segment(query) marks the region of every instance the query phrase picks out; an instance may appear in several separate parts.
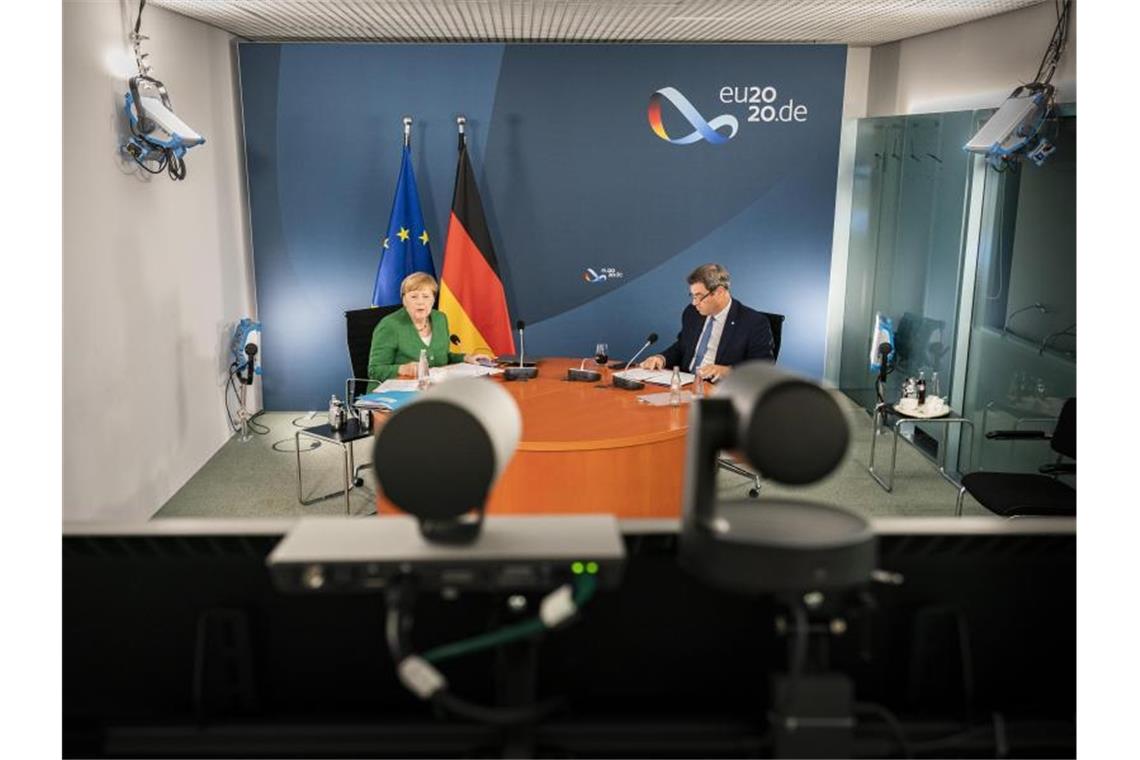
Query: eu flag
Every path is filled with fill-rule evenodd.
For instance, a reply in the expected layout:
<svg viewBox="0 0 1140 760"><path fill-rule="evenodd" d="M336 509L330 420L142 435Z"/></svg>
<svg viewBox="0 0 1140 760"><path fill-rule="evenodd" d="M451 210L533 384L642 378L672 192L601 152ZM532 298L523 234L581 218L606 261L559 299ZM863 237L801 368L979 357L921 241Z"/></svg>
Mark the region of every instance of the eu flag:
<svg viewBox="0 0 1140 760"><path fill-rule="evenodd" d="M409 145L405 145L392 209L382 249L372 297L372 306L397 305L401 303L400 284L406 276L415 272L425 272L435 277L435 272L429 245L429 237L425 227L416 183L413 171Z"/></svg>

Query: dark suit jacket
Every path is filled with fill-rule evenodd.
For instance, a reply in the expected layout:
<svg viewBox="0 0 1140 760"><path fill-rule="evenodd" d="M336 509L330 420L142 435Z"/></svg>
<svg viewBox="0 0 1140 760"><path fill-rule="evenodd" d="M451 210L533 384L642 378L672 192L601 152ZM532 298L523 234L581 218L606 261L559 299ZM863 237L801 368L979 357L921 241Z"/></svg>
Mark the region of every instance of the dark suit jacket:
<svg viewBox="0 0 1140 760"><path fill-rule="evenodd" d="M742 304L734 298L729 310L714 362L719 365L732 366L749 360L760 359L773 360L773 337L769 320L765 315ZM676 341L662 353L666 361L666 368L677 366L687 372L706 320L693 305L688 305L682 315L682 328Z"/></svg>

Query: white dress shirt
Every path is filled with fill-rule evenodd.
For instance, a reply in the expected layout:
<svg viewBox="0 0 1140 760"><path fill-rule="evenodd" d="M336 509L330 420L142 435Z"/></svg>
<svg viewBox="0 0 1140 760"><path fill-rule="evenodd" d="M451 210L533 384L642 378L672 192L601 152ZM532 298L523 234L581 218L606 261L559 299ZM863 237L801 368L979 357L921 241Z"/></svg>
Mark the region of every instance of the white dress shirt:
<svg viewBox="0 0 1140 760"><path fill-rule="evenodd" d="M732 304L732 299L730 298L724 309L717 313L706 317L706 325L702 325L702 333L707 325L707 320L713 320L706 352L703 360L698 366L706 366L714 364L722 334L727 321L727 316Z"/></svg>

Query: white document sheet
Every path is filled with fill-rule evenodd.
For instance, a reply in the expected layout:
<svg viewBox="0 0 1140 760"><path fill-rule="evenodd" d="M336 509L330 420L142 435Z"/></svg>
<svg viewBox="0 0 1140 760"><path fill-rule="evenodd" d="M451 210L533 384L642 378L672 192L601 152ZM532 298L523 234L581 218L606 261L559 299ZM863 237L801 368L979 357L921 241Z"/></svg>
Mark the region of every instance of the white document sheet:
<svg viewBox="0 0 1140 760"><path fill-rule="evenodd" d="M477 377L500 374L502 370L495 367L491 367L463 362L430 368L430 377L433 382L441 382L458 378Z"/></svg>
<svg viewBox="0 0 1140 760"><path fill-rule="evenodd" d="M409 391L413 391L417 390L417 381L414 379L390 379L381 382L373 392Z"/></svg>
<svg viewBox="0 0 1140 760"><path fill-rule="evenodd" d="M672 379L672 369L650 370L638 368L632 368L618 373L614 375L647 383L666 386L670 386ZM682 386L690 384L695 380L692 373L681 372L680 377Z"/></svg>

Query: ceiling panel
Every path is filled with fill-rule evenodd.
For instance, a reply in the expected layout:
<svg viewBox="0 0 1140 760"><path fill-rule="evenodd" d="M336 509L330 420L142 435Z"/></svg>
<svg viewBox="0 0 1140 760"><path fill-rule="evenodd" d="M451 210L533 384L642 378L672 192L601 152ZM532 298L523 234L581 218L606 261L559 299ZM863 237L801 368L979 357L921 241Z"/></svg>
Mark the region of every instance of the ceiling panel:
<svg viewBox="0 0 1140 760"><path fill-rule="evenodd" d="M212 25L248 39L261 41L329 40L409 42L760 42L837 43L870 47L1038 4L1040 0L476 0L152 0L150 3Z"/></svg>

